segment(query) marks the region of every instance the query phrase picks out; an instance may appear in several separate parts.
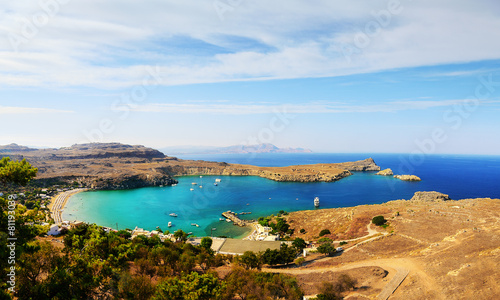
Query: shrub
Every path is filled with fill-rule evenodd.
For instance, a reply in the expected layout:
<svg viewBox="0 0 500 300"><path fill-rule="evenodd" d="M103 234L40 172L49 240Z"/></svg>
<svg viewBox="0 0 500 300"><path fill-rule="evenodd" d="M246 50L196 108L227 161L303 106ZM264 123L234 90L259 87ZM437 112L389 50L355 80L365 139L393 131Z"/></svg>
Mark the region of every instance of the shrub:
<svg viewBox="0 0 500 300"><path fill-rule="evenodd" d="M297 258L294 262L296 265L300 267L305 261L305 258L304 257L301 257Z"/></svg>
<svg viewBox="0 0 500 300"><path fill-rule="evenodd" d="M378 226L380 226L386 223L387 221L384 217L380 215L381 216L376 216L372 219L372 223Z"/></svg>
<svg viewBox="0 0 500 300"><path fill-rule="evenodd" d="M300 228L300 233L303 234L307 231L303 228L301 230Z"/></svg>
<svg viewBox="0 0 500 300"><path fill-rule="evenodd" d="M326 242L331 243L332 241L333 240L327 237L324 237L318 240L319 243L324 243Z"/></svg>
<svg viewBox="0 0 500 300"><path fill-rule="evenodd" d="M326 229L324 229L320 231L319 235L320 237L328 234L331 234L330 230Z"/></svg>
<svg viewBox="0 0 500 300"><path fill-rule="evenodd" d="M347 244L347 242L346 241L342 241L338 244L341 246Z"/></svg>

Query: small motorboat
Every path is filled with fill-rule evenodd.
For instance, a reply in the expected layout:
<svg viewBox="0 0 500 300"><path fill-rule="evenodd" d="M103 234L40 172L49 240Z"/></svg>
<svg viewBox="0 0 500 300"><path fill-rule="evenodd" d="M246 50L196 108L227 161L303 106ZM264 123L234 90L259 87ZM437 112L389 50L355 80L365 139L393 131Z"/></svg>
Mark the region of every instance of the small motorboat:
<svg viewBox="0 0 500 300"><path fill-rule="evenodd" d="M175 213L170 213L169 215L173 217L177 217L178 215Z"/></svg>
<svg viewBox="0 0 500 300"><path fill-rule="evenodd" d="M172 227L172 222L168 222L168 227Z"/></svg>

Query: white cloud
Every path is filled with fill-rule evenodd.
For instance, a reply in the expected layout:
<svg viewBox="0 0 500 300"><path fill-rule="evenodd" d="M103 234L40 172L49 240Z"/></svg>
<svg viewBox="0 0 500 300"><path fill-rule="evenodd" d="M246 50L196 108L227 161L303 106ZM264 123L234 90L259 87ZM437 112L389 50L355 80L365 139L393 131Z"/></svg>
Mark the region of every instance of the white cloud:
<svg viewBox="0 0 500 300"><path fill-rule="evenodd" d="M23 107L22 107L0 106L0 115L4 114L43 114L64 113L74 113L74 111L61 110L57 109L44 108L24 107Z"/></svg>
<svg viewBox="0 0 500 300"><path fill-rule="evenodd" d="M113 0L105 1L90 0L83 2L71 1L59 7L43 26L38 26L34 35L21 43L17 52L8 41L11 34L21 36L25 22L43 11L38 2L22 3L6 3L0 15L0 25L4 38L0 43L0 84L22 86L88 86L104 88L116 88L133 86L141 83L146 65L161 66L163 85L169 85L240 80L337 76L399 68L475 61L500 58L500 31L492 29L500 28L499 5L493 1L485 1L481 5L467 1L416 2L401 1L401 13L390 14L390 21L373 35L367 31L377 18L373 15L387 9L387 2L367 1L348 2L317 1L313 4L301 1L265 1L261 0L236 2L242 4L224 13L224 21L220 20L212 1L149 1ZM183 44L171 37L185 37L191 39Z"/></svg>
<svg viewBox="0 0 500 300"><path fill-rule="evenodd" d="M196 103L186 103L182 104L174 103L154 103L135 106L134 108L126 107L121 107L117 110L128 110L136 112L151 113L172 113L195 114L203 113L208 114L242 115L284 113L299 114L307 114L324 113L328 114L343 113L368 113L385 112L390 113L409 110L422 110L437 107L453 106L454 105L468 103L469 100L440 100L436 101L426 100L406 100L402 101L394 101L377 104L353 105L340 102L327 102L323 101L297 104L289 104L277 105L262 103L234 104L218 104L222 101L213 101L213 103L207 103L207 101L196 101Z"/></svg>

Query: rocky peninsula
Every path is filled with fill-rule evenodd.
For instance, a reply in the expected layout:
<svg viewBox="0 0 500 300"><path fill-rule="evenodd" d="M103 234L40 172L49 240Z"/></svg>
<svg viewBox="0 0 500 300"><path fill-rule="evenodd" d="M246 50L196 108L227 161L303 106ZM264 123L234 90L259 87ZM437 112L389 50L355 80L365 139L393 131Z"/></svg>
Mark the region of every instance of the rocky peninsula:
<svg viewBox="0 0 500 300"><path fill-rule="evenodd" d="M5 146L0 146L0 156L9 156L14 159L21 159L25 158L33 165L38 168L38 174L33 184L44 185L66 183L99 190L130 189L151 186L171 185L177 183L176 176L195 175L221 175L244 176L257 176L283 182L333 182L352 175L351 171L379 171L380 169L371 158L353 162L286 166L288 167L262 167L250 165L234 164L196 160L184 160L168 156L157 150L138 145L126 145L118 143L93 143L89 144L80 144L57 149L35 149L13 144Z"/></svg>

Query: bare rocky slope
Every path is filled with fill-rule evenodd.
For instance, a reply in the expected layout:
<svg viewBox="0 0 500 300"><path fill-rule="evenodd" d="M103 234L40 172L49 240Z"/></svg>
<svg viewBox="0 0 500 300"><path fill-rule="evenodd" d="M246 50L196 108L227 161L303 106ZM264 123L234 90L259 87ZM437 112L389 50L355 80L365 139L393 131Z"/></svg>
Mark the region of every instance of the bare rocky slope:
<svg viewBox="0 0 500 300"><path fill-rule="evenodd" d="M150 186L170 185L177 182L174 176L189 175L222 175L245 176L258 176L277 181L312 182L322 181L327 182L337 181L352 174L351 171L379 171L380 169L371 158L360 161L352 162L328 164L301 165L282 167L263 167L215 162L184 160L167 156L157 150L138 145L126 145L118 143L94 143L77 145L56 149L34 149L14 144L0 147L0 156L9 156L14 159L20 159L25 158L39 170L34 182L43 185L59 182L74 183L94 189L127 189Z"/></svg>
<svg viewBox="0 0 500 300"><path fill-rule="evenodd" d="M283 270L272 270L296 275L308 294L316 294L315 284L329 279L328 272L339 275L352 269L362 267L378 267L389 272L385 280L365 269L365 273L354 274L360 288L349 292L349 299L387 299L381 297L381 289L391 283L391 279L403 273L402 282L388 299L498 299L500 294L500 199L481 198L475 199L451 200L448 195L436 192L418 192L409 200L395 200L383 204L293 212L284 217L294 230L292 238L299 237L309 241L318 241L320 232L326 228L332 233L322 236L334 240L334 247L340 246L340 241L346 241L343 247L344 251L330 257L313 253L302 268L291 268ZM385 229L371 224L372 218L381 214L387 221Z"/></svg>

